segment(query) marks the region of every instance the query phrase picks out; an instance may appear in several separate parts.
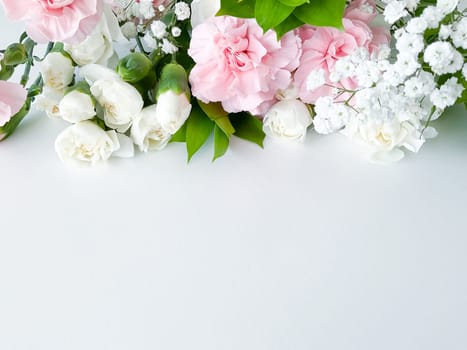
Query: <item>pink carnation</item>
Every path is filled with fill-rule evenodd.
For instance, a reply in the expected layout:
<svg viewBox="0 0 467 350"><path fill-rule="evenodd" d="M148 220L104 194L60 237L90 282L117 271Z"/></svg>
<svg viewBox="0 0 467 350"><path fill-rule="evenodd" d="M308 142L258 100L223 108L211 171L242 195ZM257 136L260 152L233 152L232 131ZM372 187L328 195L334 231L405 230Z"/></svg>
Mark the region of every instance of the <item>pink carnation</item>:
<svg viewBox="0 0 467 350"><path fill-rule="evenodd" d="M298 66L300 53L300 39L292 33L285 34L279 42L274 31L269 31L263 34L263 31L253 19L243 19L224 16L211 18L194 28L190 45L189 53L196 63L190 75L190 80L193 95L204 102L221 102L225 110L229 112L249 111L256 115L264 114L275 101L275 96L278 90L286 89L291 81L291 73Z"/></svg>
<svg viewBox="0 0 467 350"><path fill-rule="evenodd" d="M300 65L294 76L294 83L298 87L300 98L307 103L314 103L319 97L330 95L332 88L328 86L324 86L311 91L307 89L307 79L310 72L321 69L324 70L328 85L333 85L329 80L329 76L333 69L336 61L351 54L358 48L365 48L372 52L384 44L388 44L389 40L389 33L387 29L379 27L374 27L370 26L370 22L374 19L376 12L374 8L374 1L370 0L355 0L347 7L343 21L344 31L340 31L334 28L326 27L315 27L305 26L299 31L303 41L303 53L300 61ZM355 89L357 85L355 81L351 79L345 79L339 83L344 87L350 89Z"/></svg>
<svg viewBox="0 0 467 350"><path fill-rule="evenodd" d="M90 34L97 24L101 16L103 9L103 4L106 2L112 3L112 0L0 0L5 10L7 17L13 20L23 20L27 22L26 26L26 30L29 36L37 42L42 43L50 41L60 41L68 43L76 43L85 39L88 34Z"/></svg>
<svg viewBox="0 0 467 350"><path fill-rule="evenodd" d="M27 95L27 91L19 84L0 80L0 127L4 126L4 125L10 121L11 117L18 113L24 104L26 100Z"/></svg>

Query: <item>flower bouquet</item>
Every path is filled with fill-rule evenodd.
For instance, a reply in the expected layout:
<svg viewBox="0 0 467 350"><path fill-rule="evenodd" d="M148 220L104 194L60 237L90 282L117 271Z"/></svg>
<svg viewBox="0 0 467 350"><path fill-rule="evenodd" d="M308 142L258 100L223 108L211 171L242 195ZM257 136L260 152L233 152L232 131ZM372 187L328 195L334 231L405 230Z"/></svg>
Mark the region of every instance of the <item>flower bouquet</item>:
<svg viewBox="0 0 467 350"><path fill-rule="evenodd" d="M213 134L214 160L226 153L231 137L238 137L262 146L265 136L291 142L300 142L311 132L322 134L341 133L362 146L372 161L391 162L401 160L405 151L418 152L426 140L437 135L430 123L441 116L448 106L467 103L467 33L466 0L174 0L0 0L8 19L25 22L26 30L17 41L0 51L0 141L13 133L32 108L44 111L49 117L65 120L71 124L55 140L55 150L65 163L90 164L108 160L111 156L132 157L135 151L161 150L173 142L185 142L189 161ZM30 77L36 69L39 76L34 80ZM19 83L8 81L21 75Z"/></svg>

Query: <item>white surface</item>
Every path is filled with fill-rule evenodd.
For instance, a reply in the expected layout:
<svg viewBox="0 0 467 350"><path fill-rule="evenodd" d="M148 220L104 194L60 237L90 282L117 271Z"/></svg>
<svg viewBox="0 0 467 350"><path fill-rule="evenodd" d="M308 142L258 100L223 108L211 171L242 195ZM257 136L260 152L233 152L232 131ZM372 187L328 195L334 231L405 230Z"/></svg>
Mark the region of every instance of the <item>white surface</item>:
<svg viewBox="0 0 467 350"><path fill-rule="evenodd" d="M268 142L264 151L248 143L235 142L228 155L211 165L211 150L207 147L186 166L183 145L172 145L163 152L137 156L134 160L113 160L107 166L79 171L63 167L53 151L54 138L65 125L37 114L26 121L12 138L0 144L1 219L0 240L0 350L215 350L462 350L467 348L467 227L466 220L467 144L467 119L464 111L458 108L437 124L441 136L427 144L418 156L411 156L394 166L376 166L367 163L344 137L309 137L304 145L279 145ZM1 46L15 37L17 28L0 16Z"/></svg>

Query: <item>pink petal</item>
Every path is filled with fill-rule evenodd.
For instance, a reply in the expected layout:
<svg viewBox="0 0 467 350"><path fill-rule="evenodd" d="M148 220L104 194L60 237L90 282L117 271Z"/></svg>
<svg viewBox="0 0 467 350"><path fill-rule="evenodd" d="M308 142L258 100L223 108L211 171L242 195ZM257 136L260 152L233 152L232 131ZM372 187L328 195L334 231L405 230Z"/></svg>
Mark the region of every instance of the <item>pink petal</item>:
<svg viewBox="0 0 467 350"><path fill-rule="evenodd" d="M2 126L7 122L21 109L25 102L27 96L27 92L20 84L9 82L4 81L0 81L0 126Z"/></svg>

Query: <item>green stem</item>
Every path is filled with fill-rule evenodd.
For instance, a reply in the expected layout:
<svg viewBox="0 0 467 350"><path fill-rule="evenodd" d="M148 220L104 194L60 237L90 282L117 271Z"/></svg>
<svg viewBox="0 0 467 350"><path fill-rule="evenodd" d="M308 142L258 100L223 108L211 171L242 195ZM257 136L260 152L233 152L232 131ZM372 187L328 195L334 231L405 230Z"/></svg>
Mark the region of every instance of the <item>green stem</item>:
<svg viewBox="0 0 467 350"><path fill-rule="evenodd" d="M143 54L147 55L146 51L145 51L140 38L138 34L136 37L136 39L137 45L139 49Z"/></svg>
<svg viewBox="0 0 467 350"><path fill-rule="evenodd" d="M21 79L20 83L24 88L27 84L29 80L29 77L32 65L33 65L33 53L36 43L34 43L28 50L27 55L28 53L28 57L24 72L21 78Z"/></svg>

